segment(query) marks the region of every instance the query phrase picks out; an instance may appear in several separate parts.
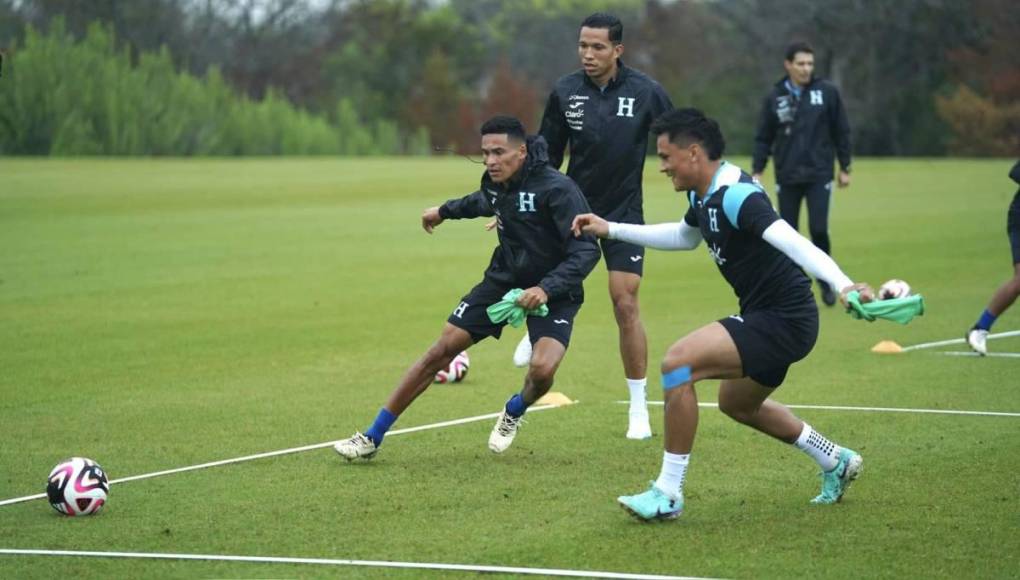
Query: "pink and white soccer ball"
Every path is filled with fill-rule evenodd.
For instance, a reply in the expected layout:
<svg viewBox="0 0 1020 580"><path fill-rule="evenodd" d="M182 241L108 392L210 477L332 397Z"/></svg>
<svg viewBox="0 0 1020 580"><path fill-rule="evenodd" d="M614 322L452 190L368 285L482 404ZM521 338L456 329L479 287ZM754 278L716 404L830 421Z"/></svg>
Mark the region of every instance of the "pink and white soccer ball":
<svg viewBox="0 0 1020 580"><path fill-rule="evenodd" d="M468 354L464 351L454 357L448 367L439 371L435 377L435 382L443 384L454 383L463 380L467 373L470 365Z"/></svg>
<svg viewBox="0 0 1020 580"><path fill-rule="evenodd" d="M911 295L911 289L908 283L903 280L897 279L892 279L882 284L878 293L880 300L903 298L907 297Z"/></svg>
<svg viewBox="0 0 1020 580"><path fill-rule="evenodd" d="M62 514L70 516L92 515L98 513L106 503L109 491L109 483L105 472L95 461L85 458L73 457L59 463L50 473L47 484L47 497L52 507Z"/></svg>

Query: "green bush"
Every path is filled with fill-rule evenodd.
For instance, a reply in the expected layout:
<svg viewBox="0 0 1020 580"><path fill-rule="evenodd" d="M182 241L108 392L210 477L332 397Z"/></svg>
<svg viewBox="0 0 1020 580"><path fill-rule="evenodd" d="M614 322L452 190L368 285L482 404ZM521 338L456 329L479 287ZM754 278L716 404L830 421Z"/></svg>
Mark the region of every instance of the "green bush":
<svg viewBox="0 0 1020 580"><path fill-rule="evenodd" d="M259 102L235 94L215 67L202 78L176 71L168 50L140 54L134 63L128 50L118 50L111 31L95 23L80 41L75 40L58 18L45 34L28 28L23 47L14 49L0 88L0 155L139 155L162 156L219 155L370 155L420 153L421 133L403 139L394 123L387 121L364 122L347 98L337 104L335 123L296 108L273 89Z"/></svg>

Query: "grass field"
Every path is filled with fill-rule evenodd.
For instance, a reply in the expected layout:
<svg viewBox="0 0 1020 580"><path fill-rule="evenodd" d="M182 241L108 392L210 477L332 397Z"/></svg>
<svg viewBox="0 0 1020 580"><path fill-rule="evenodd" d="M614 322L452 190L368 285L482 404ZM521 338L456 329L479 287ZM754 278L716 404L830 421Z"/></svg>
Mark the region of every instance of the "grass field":
<svg viewBox="0 0 1020 580"><path fill-rule="evenodd" d="M0 500L40 493L52 465L73 454L97 459L113 479L342 438L366 427L404 370L437 335L448 313L481 275L495 242L482 220L445 223L430 237L418 226L421 209L472 190L481 171L457 158L351 160L0 160ZM389 437L373 462L348 465L324 449L115 485L106 510L96 518L62 518L41 499L0 507L0 548L211 554L452 563L735 578L1020 577L1020 417L806 410L797 413L822 432L864 453L866 472L839 506L808 506L819 485L815 466L804 454L732 422L715 409L704 409L686 489L687 513L670 524L640 525L615 505L616 495L640 491L657 475L661 458L661 417L653 411L653 440L626 441L625 390L603 266L587 280L587 300L554 388L581 403L534 414L509 452L495 457L485 447L492 420ZM1015 188L1006 176L1012 161L858 160L851 189L835 193L831 228L836 258L851 277L876 283L899 276L925 295L929 311L908 326L854 321L836 308L822 311L822 334L811 356L795 366L775 398L790 404L1020 412L1020 359L939 356L936 348L886 357L868 352L882 338L908 345L961 337L1011 270L1004 215ZM641 298L653 370L668 345L689 331L736 311L736 300L701 247L686 253L649 252ZM469 577L471 573L279 564L0 555L0 577ZM509 363L519 330L474 347L466 383L432 388L394 426L398 429L495 412L520 385L523 373ZM645 215L650 222L676 220L686 208L648 162ZM1020 329L1020 305L999 319L995 332ZM994 351L1020 352L1020 337L989 342ZM715 401L715 382L698 386L701 401ZM661 399L653 371L649 396Z"/></svg>

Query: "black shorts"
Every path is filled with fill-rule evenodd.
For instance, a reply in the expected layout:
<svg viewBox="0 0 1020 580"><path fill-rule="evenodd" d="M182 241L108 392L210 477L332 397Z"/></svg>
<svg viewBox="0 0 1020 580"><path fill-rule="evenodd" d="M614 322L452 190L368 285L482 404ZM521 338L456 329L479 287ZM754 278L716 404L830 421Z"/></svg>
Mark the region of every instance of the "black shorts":
<svg viewBox="0 0 1020 580"><path fill-rule="evenodd" d="M787 317L771 310L759 310L719 320L733 339L741 358L744 375L767 387L774 388L782 385L790 365L806 356L812 349L817 339L819 328L817 309L810 315Z"/></svg>
<svg viewBox="0 0 1020 580"><path fill-rule="evenodd" d="M1010 242L1012 253L1013 265L1020 264L1020 192L1018 192L1011 204L1009 208L1007 220L1007 232Z"/></svg>
<svg viewBox="0 0 1020 580"><path fill-rule="evenodd" d="M511 288L503 287L484 279L465 296L447 319L449 323L468 332L476 343L489 336L499 339L503 328L507 323L493 323L485 310L490 306L499 302ZM564 347L568 347L575 318L583 302L583 291L578 293L556 298L548 303L549 313L546 317L528 316L526 320L529 335L532 343L543 337L550 337L561 343Z"/></svg>
<svg viewBox="0 0 1020 580"><path fill-rule="evenodd" d="M608 271L616 271L632 273L642 276L645 256L645 247L616 240L600 239L599 241ZM617 208L601 216L606 220L620 223L643 224L644 220L640 201L633 201L629 205Z"/></svg>
<svg viewBox="0 0 1020 580"><path fill-rule="evenodd" d="M600 239L601 250L605 259L607 271L619 271L637 274L640 277L643 273L645 247L617 240Z"/></svg>

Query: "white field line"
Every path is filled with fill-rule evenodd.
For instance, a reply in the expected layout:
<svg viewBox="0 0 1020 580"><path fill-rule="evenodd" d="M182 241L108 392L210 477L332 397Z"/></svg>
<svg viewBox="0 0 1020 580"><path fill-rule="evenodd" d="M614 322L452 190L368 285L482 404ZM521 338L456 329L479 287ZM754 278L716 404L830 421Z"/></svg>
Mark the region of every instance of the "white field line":
<svg viewBox="0 0 1020 580"><path fill-rule="evenodd" d="M908 352L913 350L917 350L935 347L957 344L964 344L966 341L965 337L946 340L919 344L906 347L903 348L902 352ZM1002 338L1014 336L1020 336L1020 330L992 334L990 334L985 338L990 339Z"/></svg>
<svg viewBox="0 0 1020 580"><path fill-rule="evenodd" d="M251 556L156 553L77 551L21 549L0 549L0 555L97 557L111 558L217 561L261 563L304 564L338 566L353 566L434 570L485 573L513 574L570 577L636 580L703 580L696 577L607 572L597 571L457 564L401 562L362 560Z"/></svg>
<svg viewBox="0 0 1020 580"><path fill-rule="evenodd" d="M111 480L109 484L122 483L146 479L185 472L232 464L330 447L334 444L336 440L327 442L233 458L127 477ZM389 431L386 436L392 436L486 420L498 417L502 412L488 414ZM8 505L46 497L45 493L30 495L0 501L0 507ZM541 405L528 408L528 413L556 408L554 405Z"/></svg>
<svg viewBox="0 0 1020 580"><path fill-rule="evenodd" d="M969 411L942 409L893 408L848 406L784 404L787 408L798 409L830 410L847 411L880 412L918 413L923 414L945 414L952 415L985 416L1020 417L1020 413L1010 412L976 411ZM717 403L698 403L698 407L717 408ZM663 401L647 401L648 405L659 406L665 405ZM621 404L629 404L629 401L616 401Z"/></svg>
<svg viewBox="0 0 1020 580"><path fill-rule="evenodd" d="M985 355L981 355L978 353L971 351L937 351L930 354L953 356L969 356L967 357L979 356L1012 358L1020 358L1020 353L1004 352L989 352Z"/></svg>

